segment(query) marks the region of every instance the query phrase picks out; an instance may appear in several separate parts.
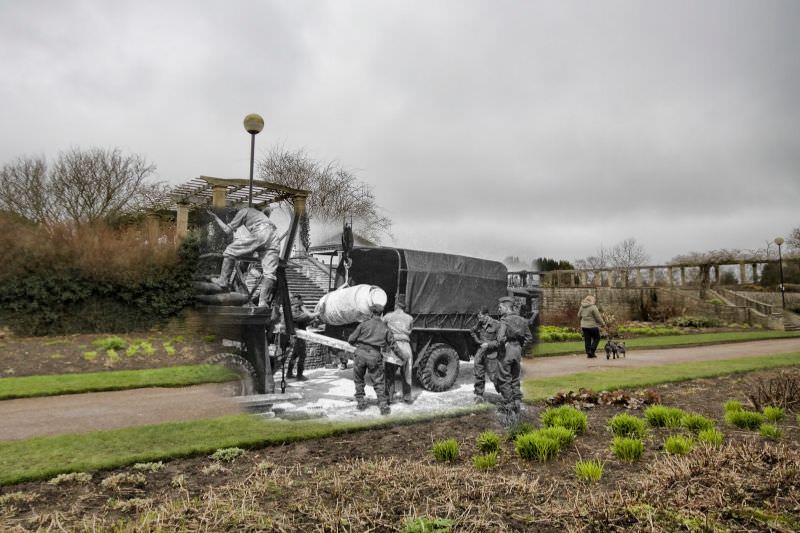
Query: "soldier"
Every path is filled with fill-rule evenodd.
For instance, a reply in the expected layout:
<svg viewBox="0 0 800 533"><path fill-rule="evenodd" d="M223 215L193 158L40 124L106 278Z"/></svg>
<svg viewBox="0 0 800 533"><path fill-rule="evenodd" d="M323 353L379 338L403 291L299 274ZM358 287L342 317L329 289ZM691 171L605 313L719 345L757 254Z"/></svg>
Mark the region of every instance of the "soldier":
<svg viewBox="0 0 800 533"><path fill-rule="evenodd" d="M489 343L496 341L499 327L499 322L491 318L488 307L484 306L477 316L477 323L471 332L472 337L479 346L479 348L474 357L474 399L475 403L483 403L484 399L485 381L487 368L490 368L490 375L494 375L497 356L497 347L489 349Z"/></svg>
<svg viewBox="0 0 800 533"><path fill-rule="evenodd" d="M371 310L372 314L370 318L360 323L349 337L348 342L356 347L354 362L354 373L355 395L358 410L363 410L367 408L365 397L365 375L368 371L372 380L382 415L388 415L390 411L384 380L384 366L381 351L393 343L392 335L380 316L383 306L373 306Z"/></svg>
<svg viewBox="0 0 800 533"><path fill-rule="evenodd" d="M394 396L395 386L395 376L399 369L402 385L403 401L408 404L412 403L411 389L413 355L410 344L410 337L413 321L413 317L405 312L405 303L399 296L396 300L394 311L385 315L383 319L393 336L394 342L390 351L387 355L385 363L385 375L388 401L391 405Z"/></svg>
<svg viewBox="0 0 800 533"><path fill-rule="evenodd" d="M288 368L286 378L295 378L294 372L295 362L297 365L297 370L296 381L304 381L307 379L303 374L306 355L306 345L305 340L295 337L294 348L288 362ZM296 293L292 298L291 308L293 321L296 329L305 330L310 323L316 318L316 314L312 312L308 312L304 309L302 296Z"/></svg>
<svg viewBox="0 0 800 533"><path fill-rule="evenodd" d="M497 383L503 398L500 412L505 418L505 422L510 425L517 420L521 407L522 396L520 384L522 350L532 342L532 338L527 321L514 312L514 299L508 296L499 299L500 324L496 341L487 343L490 348L499 347L497 363Z"/></svg>
<svg viewBox="0 0 800 533"><path fill-rule="evenodd" d="M271 304L271 293L277 280L276 271L279 263L278 248L282 237L278 237L275 224L269 219L270 209L267 205L262 211L249 207L243 208L239 210L229 224L224 223L213 211L207 211L226 234L233 235L236 229L243 226L247 229L249 233L235 236L233 242L227 246L223 253L224 257L220 276L212 281L223 288L227 286L236 258L244 257L259 251L261 259L263 277L259 300L259 307L265 307Z"/></svg>

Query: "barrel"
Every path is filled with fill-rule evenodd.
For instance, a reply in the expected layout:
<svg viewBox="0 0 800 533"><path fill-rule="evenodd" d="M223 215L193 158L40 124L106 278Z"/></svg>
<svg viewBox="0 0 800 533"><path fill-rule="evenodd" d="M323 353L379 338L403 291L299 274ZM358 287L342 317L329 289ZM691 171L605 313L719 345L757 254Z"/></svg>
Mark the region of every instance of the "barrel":
<svg viewBox="0 0 800 533"><path fill-rule="evenodd" d="M323 323L338 326L363 321L371 316L371 307L376 306L385 307L387 300L387 296L384 290L379 287L365 284L338 289L323 296L320 300L315 309Z"/></svg>

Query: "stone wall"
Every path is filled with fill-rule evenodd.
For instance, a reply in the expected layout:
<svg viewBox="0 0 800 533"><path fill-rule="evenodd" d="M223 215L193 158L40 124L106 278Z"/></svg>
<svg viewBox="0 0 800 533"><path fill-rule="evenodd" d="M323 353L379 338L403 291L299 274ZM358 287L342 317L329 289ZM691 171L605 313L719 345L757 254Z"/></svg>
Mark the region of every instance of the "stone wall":
<svg viewBox="0 0 800 533"><path fill-rule="evenodd" d="M765 303L774 306L776 311L780 311L781 305L781 296L780 292L745 291L741 290L735 291L735 292L751 299ZM785 293L786 304L787 308L792 307L800 307L800 293L789 292Z"/></svg>

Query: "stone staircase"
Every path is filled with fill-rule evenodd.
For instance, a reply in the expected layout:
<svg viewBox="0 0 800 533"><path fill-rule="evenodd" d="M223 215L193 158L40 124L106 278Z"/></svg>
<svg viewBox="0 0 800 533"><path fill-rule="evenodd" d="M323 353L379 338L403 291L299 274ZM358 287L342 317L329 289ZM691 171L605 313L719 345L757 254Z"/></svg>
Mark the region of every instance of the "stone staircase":
<svg viewBox="0 0 800 533"><path fill-rule="evenodd" d="M790 311L785 310L783 311L784 331L800 331L800 315Z"/></svg>
<svg viewBox="0 0 800 533"><path fill-rule="evenodd" d="M287 283L292 294L301 294L307 309L313 310L320 298L327 293L328 283L328 275L327 268L319 262L307 257L295 257L290 260L286 270Z"/></svg>
<svg viewBox="0 0 800 533"><path fill-rule="evenodd" d="M755 323L759 323L769 329L795 331L795 329L788 329L796 326L800 331L800 316L797 324L790 323L791 319L787 320L787 314L792 315L794 314L769 304L754 299L725 288L717 287L714 290L709 292L717 296L729 305L747 308L751 314L751 322Z"/></svg>

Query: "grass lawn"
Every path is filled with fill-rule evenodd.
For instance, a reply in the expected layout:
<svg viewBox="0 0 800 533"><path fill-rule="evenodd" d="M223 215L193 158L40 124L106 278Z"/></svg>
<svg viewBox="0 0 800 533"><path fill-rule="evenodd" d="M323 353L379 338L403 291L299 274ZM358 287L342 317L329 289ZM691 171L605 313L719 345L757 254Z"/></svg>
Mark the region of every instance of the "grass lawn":
<svg viewBox="0 0 800 533"><path fill-rule="evenodd" d="M8 399L101 391L120 390L147 387L176 387L207 383L213 383L229 381L235 377L231 372L222 367L214 365L189 365L152 369L36 376L20 377L8 377L0 379L0 400Z"/></svg>
<svg viewBox="0 0 800 533"><path fill-rule="evenodd" d="M208 454L217 449L234 446L253 447L322 437L365 429L411 423L443 416L439 414L413 417L395 417L353 422L260 420L250 416L231 416L205 420L162 424L96 432L0 442L0 485L17 483L26 480L47 479L59 473L111 468L139 462L161 460L198 454ZM684 363L634 369L615 369L550 378L524 380L523 387L528 400L542 399L562 389L592 388L597 390L634 387L776 367L800 364L800 353L727 360ZM471 406L450 413L455 416L490 407Z"/></svg>
<svg viewBox="0 0 800 533"><path fill-rule="evenodd" d="M492 408L490 406L469 406L446 414L384 418L351 422L263 420L254 416L236 415L196 421L178 422L101 431L0 442L0 486L29 480L48 479L60 473L112 468L139 462L155 461L201 454L209 454L218 449L229 447L252 447L325 437L365 429L407 424L444 416L456 416Z"/></svg>
<svg viewBox="0 0 800 533"><path fill-rule="evenodd" d="M527 401L534 401L547 398L562 390L571 390L576 391L581 388L591 389L597 391L650 386L663 383L682 381L699 378L713 377L770 368L800 365L800 352L786 354L708 361L701 361L637 368L615 368L540 379L532 378L523 380L523 393Z"/></svg>
<svg viewBox="0 0 800 533"><path fill-rule="evenodd" d="M636 338L625 340L626 349L651 349L726 343L785 338L800 337L800 332L790 332L765 330L759 331L711 333L659 336ZM575 353L583 353L585 344L581 341L576 341L541 343L534 348L533 355L537 357Z"/></svg>

